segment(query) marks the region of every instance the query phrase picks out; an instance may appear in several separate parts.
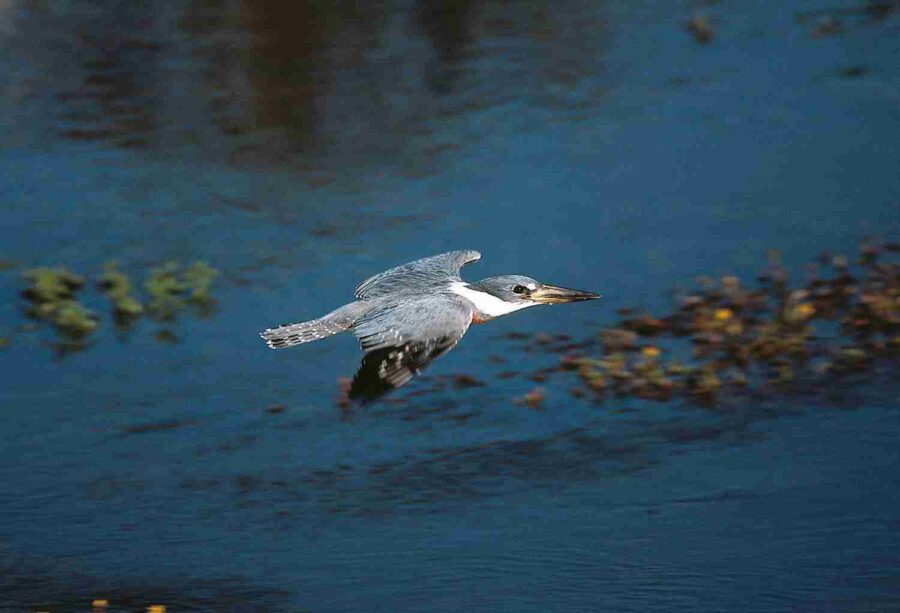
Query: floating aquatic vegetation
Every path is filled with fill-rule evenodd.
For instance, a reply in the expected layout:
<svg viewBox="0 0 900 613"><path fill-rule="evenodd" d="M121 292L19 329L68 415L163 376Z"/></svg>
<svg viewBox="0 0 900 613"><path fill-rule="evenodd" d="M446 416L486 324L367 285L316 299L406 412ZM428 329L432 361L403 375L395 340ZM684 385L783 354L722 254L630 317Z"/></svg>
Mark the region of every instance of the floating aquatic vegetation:
<svg viewBox="0 0 900 613"><path fill-rule="evenodd" d="M163 328L155 333L154 337L159 343L175 344L179 342L179 338L169 329Z"/></svg>
<svg viewBox="0 0 900 613"><path fill-rule="evenodd" d="M29 286L22 292L22 296L30 303L25 313L29 318L50 322L63 337L63 343L67 348L74 349L82 346L86 337L98 328L97 316L76 300L75 295L84 285L84 279L63 268L40 267L23 271L22 276L29 282Z"/></svg>
<svg viewBox="0 0 900 613"><path fill-rule="evenodd" d="M187 301L197 308L197 314L202 317L208 316L212 312L215 305L215 299L211 296L210 289L213 282L218 275L217 271L202 261L195 261L183 273L182 277L188 291Z"/></svg>
<svg viewBox="0 0 900 613"><path fill-rule="evenodd" d="M209 291L213 281L219 273L202 261L196 261L184 271L183 275L184 283L190 291L189 301L201 304L205 304L211 302L212 298Z"/></svg>
<svg viewBox="0 0 900 613"><path fill-rule="evenodd" d="M210 293L211 286L218 272L202 261L196 261L182 271L176 262L169 262L152 270L144 285L146 291L150 297L147 309L152 317L165 321L174 319L177 313L184 308L185 304L190 303L200 308L200 315L207 315L215 303Z"/></svg>
<svg viewBox="0 0 900 613"><path fill-rule="evenodd" d="M177 262L168 262L161 266L151 269L150 274L144 283L144 288L149 297L147 311L151 317L165 321L174 319L176 314L184 307L184 300L182 295L185 290L185 285L179 275L179 268Z"/></svg>
<svg viewBox="0 0 900 613"><path fill-rule="evenodd" d="M483 387L484 383L473 377L463 374L452 376L453 386L457 389L464 389L478 387Z"/></svg>
<svg viewBox="0 0 900 613"><path fill-rule="evenodd" d="M520 404L524 404L529 407L535 409L540 407L543 403L545 399L545 390L541 387L536 387L519 398L516 399L516 403Z"/></svg>
<svg viewBox="0 0 900 613"><path fill-rule="evenodd" d="M38 306L45 304L51 305L62 300L72 298L75 292L84 285L84 278L70 272L64 268L57 268L41 267L23 271L22 276L32 284L22 292L22 296Z"/></svg>
<svg viewBox="0 0 900 613"><path fill-rule="evenodd" d="M829 35L840 32L842 28L841 20L847 20L857 24L867 21L881 22L900 10L900 3L896 0L887 0L881 1L871 0L863 4L857 2L855 6L836 7L825 9L815 9L799 11L797 21L802 24L813 21L817 28L814 33L821 35ZM817 31L824 28L825 32Z"/></svg>
<svg viewBox="0 0 900 613"><path fill-rule="evenodd" d="M853 65L844 67L838 70L837 74L842 77L849 78L858 78L866 75L870 71L866 66L858 65Z"/></svg>
<svg viewBox="0 0 900 613"><path fill-rule="evenodd" d="M836 35L842 32L842 27L840 21L829 15L824 15L819 18L812 29L813 36L818 37L828 37Z"/></svg>
<svg viewBox="0 0 900 613"><path fill-rule="evenodd" d="M11 342L10 339L6 337L0 336L0 348L8 348Z"/></svg>
<svg viewBox="0 0 900 613"><path fill-rule="evenodd" d="M697 12L689 19L686 25L687 30L699 44L704 45L711 42L715 33L711 22L707 16L702 13Z"/></svg>
<svg viewBox="0 0 900 613"><path fill-rule="evenodd" d="M65 300L59 304L54 314L53 323L63 331L75 337L83 337L94 331L98 325L96 315L78 302L73 300Z"/></svg>
<svg viewBox="0 0 900 613"><path fill-rule="evenodd" d="M119 325L126 326L136 320L144 311L143 306L132 294L132 285L127 275L119 270L117 262L113 261L104 264L104 270L98 282L98 287L105 293L112 303L115 320Z"/></svg>
<svg viewBox="0 0 900 613"><path fill-rule="evenodd" d="M679 396L709 403L730 394L794 389L798 386L817 389L849 374L871 371L878 364L896 368L900 350L900 244L863 245L855 267L843 256L822 255L815 275L802 285L793 286L777 255L771 255L768 269L757 277L757 288L746 288L736 276L726 276L717 281L700 280L698 289L678 296L674 309L661 317L626 309L620 322L599 332L599 342L580 345L592 352L572 351L573 343L550 341L544 336L530 337L529 346L563 354L555 367L538 370L541 380L556 372L575 372L580 383L573 395L600 398L608 394L663 400Z"/></svg>
<svg viewBox="0 0 900 613"><path fill-rule="evenodd" d="M188 303L195 306L199 315L204 316L212 312L215 302L210 293L211 286L218 272L204 262L198 261L183 269L174 261L152 269L142 285L146 295L144 304L136 294L130 279L114 261L106 263L95 285L110 301L114 323L121 328L128 328L144 315L160 321L173 322ZM77 351L85 346L85 339L100 327L99 317L78 301L75 295L85 287L85 279L62 268L40 267L23 271L22 276L30 284L20 293L29 302L25 314L32 319L51 323L62 337L56 345L63 352ZM155 338L160 342L173 343L178 341L178 337L168 327L156 332Z"/></svg>

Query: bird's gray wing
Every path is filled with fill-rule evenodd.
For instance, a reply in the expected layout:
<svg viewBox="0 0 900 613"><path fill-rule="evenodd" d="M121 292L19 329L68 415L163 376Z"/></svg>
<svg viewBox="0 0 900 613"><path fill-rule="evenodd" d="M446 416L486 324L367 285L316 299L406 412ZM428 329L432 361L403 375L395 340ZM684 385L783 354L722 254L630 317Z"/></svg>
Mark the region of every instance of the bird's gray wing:
<svg viewBox="0 0 900 613"><path fill-rule="evenodd" d="M349 398L366 401L373 400L405 383L425 368L435 359L453 348L466 332L472 320L472 308L468 302L456 295L447 293L437 293L377 308L356 322L352 328L366 353L350 387Z"/></svg>
<svg viewBox="0 0 900 613"><path fill-rule="evenodd" d="M388 270L366 279L355 289L355 295L359 300L401 292L420 292L429 288L460 280L459 272L462 267L479 259L482 255L475 250L459 250L420 259Z"/></svg>

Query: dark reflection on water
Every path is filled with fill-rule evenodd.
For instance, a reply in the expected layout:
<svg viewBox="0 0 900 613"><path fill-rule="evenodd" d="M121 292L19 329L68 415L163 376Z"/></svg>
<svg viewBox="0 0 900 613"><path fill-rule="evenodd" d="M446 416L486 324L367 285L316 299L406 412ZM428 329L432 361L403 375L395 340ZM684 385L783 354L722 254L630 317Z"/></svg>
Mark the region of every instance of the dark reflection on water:
<svg viewBox="0 0 900 613"><path fill-rule="evenodd" d="M74 140L103 140L118 147L146 147L158 127L161 92L155 91L161 74L160 44L147 36L147 28L151 16L147 8L119 6L118 10L103 13L86 22L75 31L76 43L73 48L81 68L81 82L77 88L69 92L59 92L58 97L64 108L63 117L71 127L63 130L63 135Z"/></svg>
<svg viewBox="0 0 900 613"><path fill-rule="evenodd" d="M360 167L401 161L414 173L431 172L433 158L464 144L469 138L501 128L490 113L503 108L508 112L502 129L518 128L541 119L540 108L572 108L591 103L596 86L580 87L580 80L596 77L605 37L596 7L567 2L550 8L528 3L419 1L415 3L283 2L260 0L171 3L164 8L116 3L108 10L80 1L52 10L45 4L25 4L21 9L21 30L6 42L15 52L33 55L48 78L26 74L22 86L55 92L59 133L69 139L102 142L114 147L182 151L202 145L205 152L242 165L283 165L308 171L334 171L336 165ZM463 113L470 114L465 125L456 125Z"/></svg>
<svg viewBox="0 0 900 613"><path fill-rule="evenodd" d="M477 3L472 1L453 2L452 0L438 0L434 1L422 0L418 8L420 22L423 30L432 42L435 56L427 70L426 80L431 90L438 94L446 94L451 92L455 83L463 76L461 72L467 51L473 41L472 22L474 17L473 13L477 8Z"/></svg>

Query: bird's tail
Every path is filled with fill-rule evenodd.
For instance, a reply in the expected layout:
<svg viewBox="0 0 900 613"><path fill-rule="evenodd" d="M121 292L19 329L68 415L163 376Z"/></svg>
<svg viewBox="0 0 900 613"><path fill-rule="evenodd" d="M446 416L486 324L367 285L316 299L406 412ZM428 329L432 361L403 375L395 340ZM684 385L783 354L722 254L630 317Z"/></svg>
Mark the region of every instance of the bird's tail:
<svg viewBox="0 0 900 613"><path fill-rule="evenodd" d="M305 322L281 325L275 328L267 329L260 334L270 348L278 349L322 339L344 331L344 329L334 327L320 319Z"/></svg>
<svg viewBox="0 0 900 613"><path fill-rule="evenodd" d="M286 324L273 328L267 329L260 334L270 348L278 349L318 340L349 330L359 313L359 303L352 303L336 310L320 318L309 321L291 324Z"/></svg>

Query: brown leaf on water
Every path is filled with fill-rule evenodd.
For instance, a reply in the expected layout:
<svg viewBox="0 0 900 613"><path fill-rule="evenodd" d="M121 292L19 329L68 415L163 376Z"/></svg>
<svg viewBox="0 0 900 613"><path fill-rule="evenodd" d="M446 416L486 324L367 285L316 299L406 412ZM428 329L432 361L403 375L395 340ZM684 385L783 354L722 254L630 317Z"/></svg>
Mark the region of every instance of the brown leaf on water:
<svg viewBox="0 0 900 613"><path fill-rule="evenodd" d="M348 409L352 404L352 403L349 397L349 393L351 386L351 379L344 377L338 377L338 394L335 400L335 405L342 409Z"/></svg>
<svg viewBox="0 0 900 613"><path fill-rule="evenodd" d="M543 387L537 387L515 400L516 404L524 404L531 408L539 408L545 400L545 393Z"/></svg>
<svg viewBox="0 0 900 613"><path fill-rule="evenodd" d="M461 374L453 376L453 384L456 389L463 389L477 387L483 387L484 383L473 377L465 374Z"/></svg>
<svg viewBox="0 0 900 613"><path fill-rule="evenodd" d="M687 31L694 37L695 41L702 45L710 43L714 37L715 32L711 22L707 16L702 13L697 12L689 19L686 25Z"/></svg>

